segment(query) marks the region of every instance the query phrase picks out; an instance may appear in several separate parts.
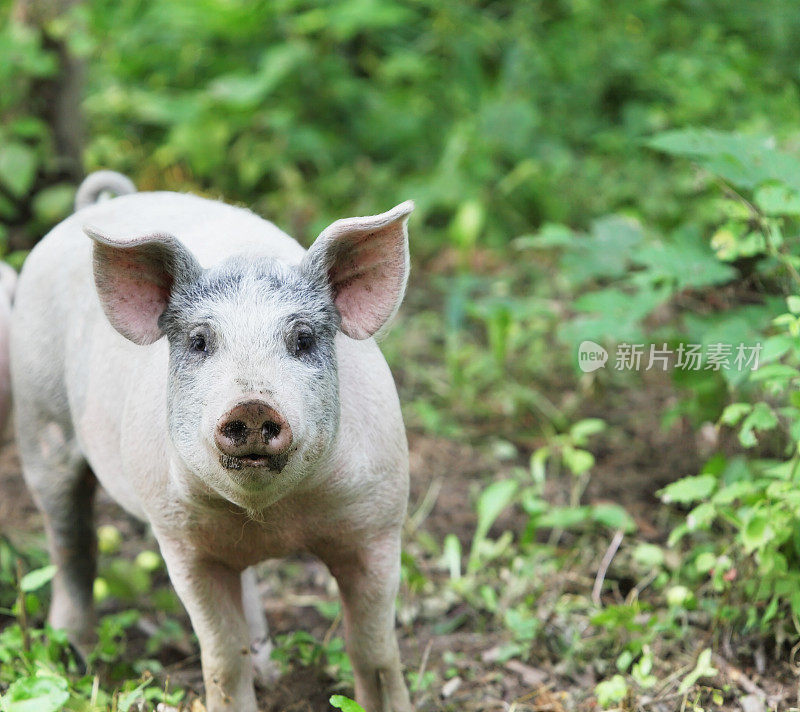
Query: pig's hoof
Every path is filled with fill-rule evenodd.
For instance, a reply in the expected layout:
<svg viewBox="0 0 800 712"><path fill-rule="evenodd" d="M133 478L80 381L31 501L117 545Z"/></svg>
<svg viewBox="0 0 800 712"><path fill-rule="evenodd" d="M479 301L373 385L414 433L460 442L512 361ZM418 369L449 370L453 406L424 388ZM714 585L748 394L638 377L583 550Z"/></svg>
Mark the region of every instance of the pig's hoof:
<svg viewBox="0 0 800 712"><path fill-rule="evenodd" d="M273 645L269 637L261 640L253 642L251 646L252 663L255 681L260 687L269 687L281 676L281 669L277 662L271 659L271 654L273 650Z"/></svg>

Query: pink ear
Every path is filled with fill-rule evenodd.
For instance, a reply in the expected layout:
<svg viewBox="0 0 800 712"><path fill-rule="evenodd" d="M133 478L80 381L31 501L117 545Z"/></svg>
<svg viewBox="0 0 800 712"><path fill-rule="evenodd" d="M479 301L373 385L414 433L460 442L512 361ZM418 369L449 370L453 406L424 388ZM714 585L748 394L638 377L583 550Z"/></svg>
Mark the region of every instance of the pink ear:
<svg viewBox="0 0 800 712"><path fill-rule="evenodd" d="M305 269L323 273L331 288L335 304L341 316L341 330L354 339L365 339L376 333L394 316L403 298L409 271L409 258L406 222L414 207L413 201L406 201L387 212L376 216L350 218L337 221L324 230L313 244L304 260Z"/></svg>
<svg viewBox="0 0 800 712"><path fill-rule="evenodd" d="M84 227L86 234L94 240L93 260L95 284L102 307L111 325L121 334L135 343L143 345L153 343L164 334L158 320L168 304L174 281L199 274L200 268L191 254L172 235L158 234L132 238L111 238L90 227Z"/></svg>

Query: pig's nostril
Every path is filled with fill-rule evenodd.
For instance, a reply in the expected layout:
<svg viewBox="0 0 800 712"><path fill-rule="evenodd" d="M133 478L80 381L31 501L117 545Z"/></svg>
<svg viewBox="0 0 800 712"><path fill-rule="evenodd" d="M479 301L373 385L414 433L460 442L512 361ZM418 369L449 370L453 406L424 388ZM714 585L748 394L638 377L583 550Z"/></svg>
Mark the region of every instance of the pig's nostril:
<svg viewBox="0 0 800 712"><path fill-rule="evenodd" d="M265 442L268 442L276 437L280 434L282 427L280 423L268 421L262 425L262 436Z"/></svg>
<svg viewBox="0 0 800 712"><path fill-rule="evenodd" d="M243 422L239 420L234 420L225 424L221 429L222 434L226 437L229 438L235 442L243 441L247 438L248 430L247 425Z"/></svg>
<svg viewBox="0 0 800 712"><path fill-rule="evenodd" d="M218 423L215 435L215 444L224 455L234 458L241 462L258 462L264 458L285 454L292 445L292 430L287 420L276 410L264 401L253 400L236 405L223 416Z"/></svg>

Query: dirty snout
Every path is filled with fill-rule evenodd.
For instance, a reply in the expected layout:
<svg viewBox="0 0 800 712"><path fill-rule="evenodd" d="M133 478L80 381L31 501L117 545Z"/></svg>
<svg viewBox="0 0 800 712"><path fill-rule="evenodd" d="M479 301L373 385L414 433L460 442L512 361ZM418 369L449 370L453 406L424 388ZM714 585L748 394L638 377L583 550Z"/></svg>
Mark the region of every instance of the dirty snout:
<svg viewBox="0 0 800 712"><path fill-rule="evenodd" d="M288 460L293 440L291 427L285 417L269 404L262 400L253 399L238 404L225 413L218 421L215 432L215 443L220 453L220 462L226 469L237 470L248 468L261 468L278 472L282 471Z"/></svg>

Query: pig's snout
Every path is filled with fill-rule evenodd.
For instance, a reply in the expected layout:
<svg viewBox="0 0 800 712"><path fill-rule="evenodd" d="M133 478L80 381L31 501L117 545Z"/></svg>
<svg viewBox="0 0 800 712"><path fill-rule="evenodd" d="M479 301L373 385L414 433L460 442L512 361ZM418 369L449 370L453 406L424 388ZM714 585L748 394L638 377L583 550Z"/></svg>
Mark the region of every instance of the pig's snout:
<svg viewBox="0 0 800 712"><path fill-rule="evenodd" d="M215 444L224 457L223 464L232 469L240 469L245 466L261 467L266 466L272 469L278 469L276 460L287 454L292 444L292 432L288 422L279 412L265 402L256 399L238 404L219 419L215 433Z"/></svg>

